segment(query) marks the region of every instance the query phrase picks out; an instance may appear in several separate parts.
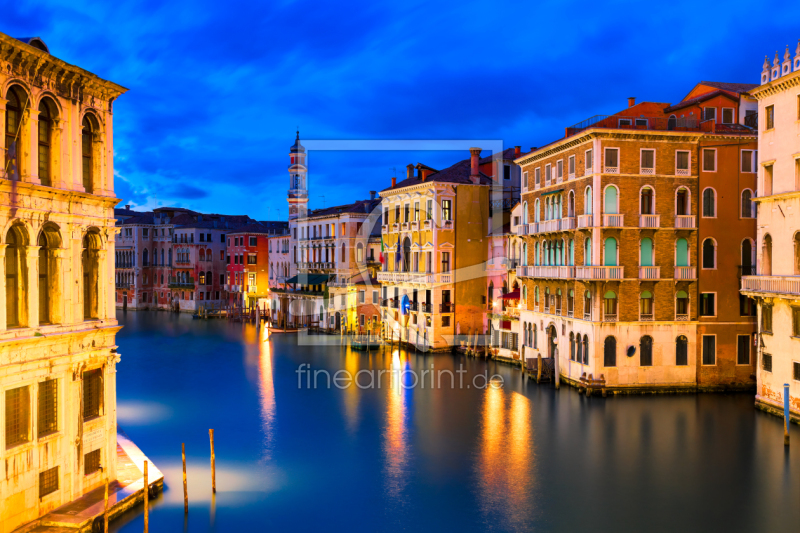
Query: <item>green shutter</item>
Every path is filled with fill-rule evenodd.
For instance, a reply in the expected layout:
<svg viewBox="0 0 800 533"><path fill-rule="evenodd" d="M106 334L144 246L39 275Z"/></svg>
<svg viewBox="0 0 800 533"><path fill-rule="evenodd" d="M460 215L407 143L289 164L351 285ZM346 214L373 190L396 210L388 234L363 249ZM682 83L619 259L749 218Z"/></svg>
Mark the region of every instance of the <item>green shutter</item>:
<svg viewBox="0 0 800 533"><path fill-rule="evenodd" d="M605 240L604 255L604 266L617 266L617 243L616 239L612 238L608 238Z"/></svg>
<svg viewBox="0 0 800 533"><path fill-rule="evenodd" d="M640 266L653 266L653 245L652 240L648 238L643 238L640 244Z"/></svg>
<svg viewBox="0 0 800 533"><path fill-rule="evenodd" d="M676 245L676 266L688 266L688 243L686 239L681 238L677 240Z"/></svg>

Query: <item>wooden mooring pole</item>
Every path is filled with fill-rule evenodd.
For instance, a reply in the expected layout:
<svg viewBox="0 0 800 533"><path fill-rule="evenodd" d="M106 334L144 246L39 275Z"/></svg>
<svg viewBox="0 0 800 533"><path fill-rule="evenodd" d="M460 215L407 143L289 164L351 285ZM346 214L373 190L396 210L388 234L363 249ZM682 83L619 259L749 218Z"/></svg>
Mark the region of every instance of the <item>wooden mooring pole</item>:
<svg viewBox="0 0 800 533"><path fill-rule="evenodd" d="M148 470L148 461L144 461L144 466L143 478L144 484L144 533L149 533L149 493Z"/></svg>
<svg viewBox="0 0 800 533"><path fill-rule="evenodd" d="M784 384L784 416L785 420L784 427L784 445L789 447L790 443L789 429L790 419L790 403L789 388L789 384Z"/></svg>
<svg viewBox="0 0 800 533"><path fill-rule="evenodd" d="M212 489L212 493L216 494L215 471L215 463L214 440L214 430L210 428L209 433L210 437L211 459L211 467Z"/></svg>
<svg viewBox="0 0 800 533"><path fill-rule="evenodd" d="M184 503L184 508L185 514L188 514L188 490L186 470L186 464L185 443L182 443L182 453L183 475L183 481Z"/></svg>

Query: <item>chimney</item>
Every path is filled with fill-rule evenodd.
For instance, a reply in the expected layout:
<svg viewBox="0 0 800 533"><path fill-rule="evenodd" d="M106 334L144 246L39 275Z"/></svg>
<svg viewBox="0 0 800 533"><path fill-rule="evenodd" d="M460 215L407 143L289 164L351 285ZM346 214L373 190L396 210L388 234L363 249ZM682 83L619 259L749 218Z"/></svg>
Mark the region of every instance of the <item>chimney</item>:
<svg viewBox="0 0 800 533"><path fill-rule="evenodd" d="M414 176L414 165L412 164L408 164L407 167L407 179L412 179Z"/></svg>
<svg viewBox="0 0 800 533"><path fill-rule="evenodd" d="M130 208L130 204L126 204L125 206L125 210L128 210L129 212Z"/></svg>
<svg viewBox="0 0 800 533"><path fill-rule="evenodd" d="M374 200L376 195L376 191L370 191L370 200Z"/></svg>
<svg viewBox="0 0 800 533"><path fill-rule="evenodd" d="M521 153L521 146L515 146L514 148L514 152L515 158L519 157Z"/></svg>
<svg viewBox="0 0 800 533"><path fill-rule="evenodd" d="M532 147L531 148L531 152L533 152L537 150L537 148L538 147L534 146Z"/></svg>
<svg viewBox="0 0 800 533"><path fill-rule="evenodd" d="M479 162L480 158L481 148L474 147L469 149L471 156L471 167L470 178L473 184L480 184L480 179Z"/></svg>
<svg viewBox="0 0 800 533"><path fill-rule="evenodd" d="M628 100L628 106L629 108L634 106L635 104L635 97L629 97Z"/></svg>
<svg viewBox="0 0 800 533"><path fill-rule="evenodd" d="M391 180L391 187L395 187L396 185L397 179L396 177L392 177Z"/></svg>

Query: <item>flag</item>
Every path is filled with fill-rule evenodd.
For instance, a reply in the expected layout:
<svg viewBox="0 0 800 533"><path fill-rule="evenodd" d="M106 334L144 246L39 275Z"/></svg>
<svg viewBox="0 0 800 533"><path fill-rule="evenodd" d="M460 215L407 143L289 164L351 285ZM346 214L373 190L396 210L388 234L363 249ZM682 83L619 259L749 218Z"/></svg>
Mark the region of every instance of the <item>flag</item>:
<svg viewBox="0 0 800 533"><path fill-rule="evenodd" d="M379 259L382 264L385 263L384 248L384 243L382 235L381 238L381 248L379 256Z"/></svg>
<svg viewBox="0 0 800 533"><path fill-rule="evenodd" d="M395 257L396 262L396 266L400 264L402 257L402 251L401 246L400 239L398 236L397 244L396 259Z"/></svg>

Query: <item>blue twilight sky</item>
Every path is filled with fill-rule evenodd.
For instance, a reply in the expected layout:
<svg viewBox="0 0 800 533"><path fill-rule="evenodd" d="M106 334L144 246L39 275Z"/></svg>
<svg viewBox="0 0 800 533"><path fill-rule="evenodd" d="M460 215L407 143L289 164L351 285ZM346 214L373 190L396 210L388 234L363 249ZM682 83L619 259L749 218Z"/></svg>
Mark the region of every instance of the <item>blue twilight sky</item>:
<svg viewBox="0 0 800 533"><path fill-rule="evenodd" d="M700 80L758 83L763 57L789 45L793 55L800 33L800 2L740 1L703 3L692 0L584 2L355 1L322 3L304 0L267 2L239 1L26 1L7 2L2 9L0 31L13 36L41 36L54 55L131 89L115 103L116 192L123 202L139 207L177 205L204 211L285 219L288 153L297 125L304 139L500 139L508 146L537 147L563 136L565 127L596 114L612 113L626 107L626 98L676 103ZM344 152L312 152L309 157L310 208L350 202L388 186L395 166L400 177L407 163L423 162L438 169L468 156L468 152Z"/></svg>

